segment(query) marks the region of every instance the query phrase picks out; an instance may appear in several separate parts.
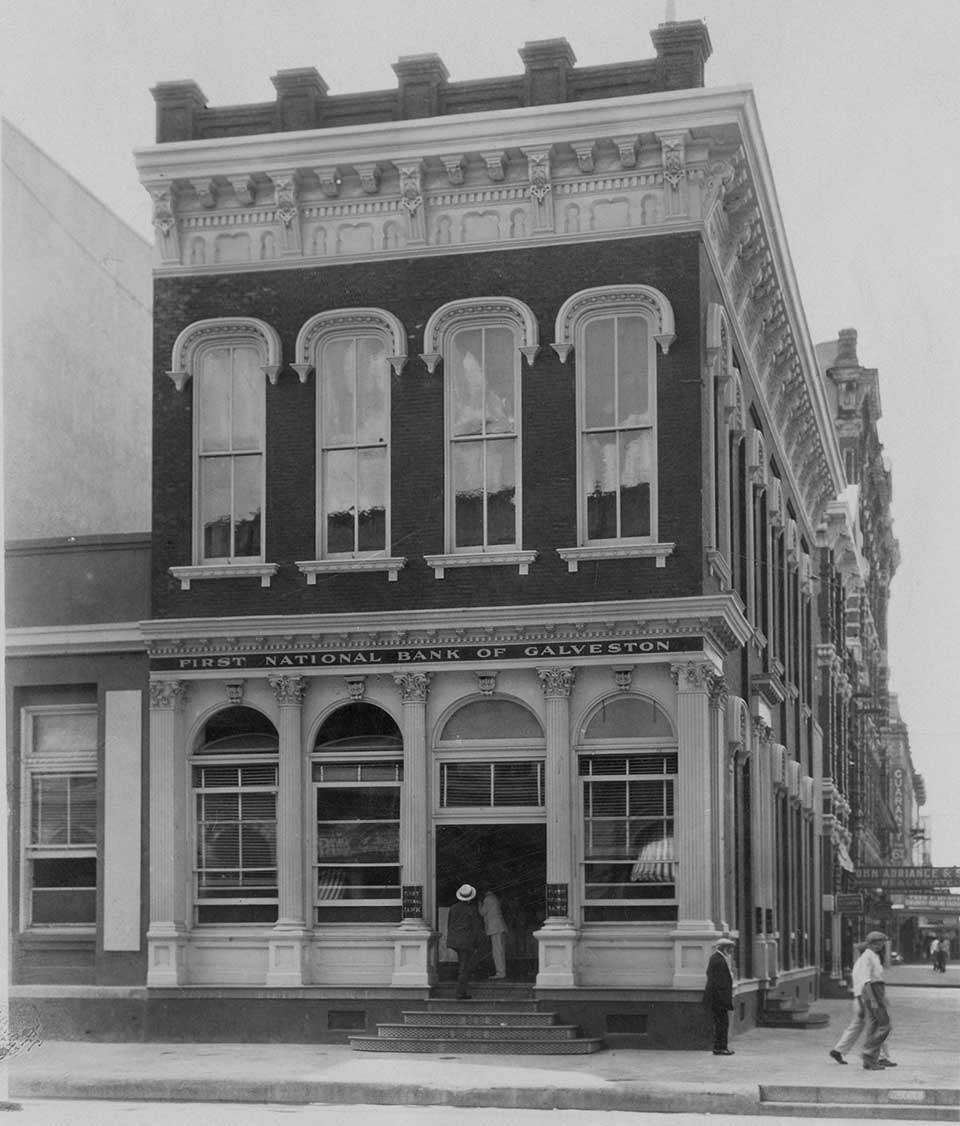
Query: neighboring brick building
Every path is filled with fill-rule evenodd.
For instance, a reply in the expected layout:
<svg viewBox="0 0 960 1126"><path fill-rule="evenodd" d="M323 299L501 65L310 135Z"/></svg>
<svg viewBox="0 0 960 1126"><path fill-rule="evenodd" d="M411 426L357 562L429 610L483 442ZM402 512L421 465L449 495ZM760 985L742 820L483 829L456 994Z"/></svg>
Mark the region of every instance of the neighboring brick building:
<svg viewBox="0 0 960 1126"><path fill-rule="evenodd" d="M146 854L140 852L140 826L146 810L145 768L147 659L140 623L149 610L151 247L9 122L2 122L4 547L6 776L8 801L9 968L14 1026L22 1019L22 1006L42 1006L43 1034L49 1038L78 1027L67 1016L71 1003L50 986L67 983L74 990L142 985L145 971L141 890L147 883Z"/></svg>

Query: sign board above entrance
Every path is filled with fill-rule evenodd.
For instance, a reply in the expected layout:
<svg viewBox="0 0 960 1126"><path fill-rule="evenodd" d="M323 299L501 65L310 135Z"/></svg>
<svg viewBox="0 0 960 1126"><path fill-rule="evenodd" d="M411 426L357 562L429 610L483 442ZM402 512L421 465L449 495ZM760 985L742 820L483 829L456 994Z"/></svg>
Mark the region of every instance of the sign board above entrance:
<svg viewBox="0 0 960 1126"><path fill-rule="evenodd" d="M838 893L835 898L835 912L850 915L859 915L864 914L864 899L862 893Z"/></svg>
<svg viewBox="0 0 960 1126"><path fill-rule="evenodd" d="M547 642L476 646L472 645L434 645L382 648L345 648L302 651L264 651L152 657L150 664L153 671L174 671L284 669L461 664L471 662L562 659L577 660L592 657L610 657L621 659L642 655L666 654L703 650L703 639L698 637L616 639L612 640Z"/></svg>
<svg viewBox="0 0 960 1126"><path fill-rule="evenodd" d="M939 888L960 887L960 866L947 867L914 866L860 867L856 872L857 883L862 887L881 887L885 890L919 890Z"/></svg>

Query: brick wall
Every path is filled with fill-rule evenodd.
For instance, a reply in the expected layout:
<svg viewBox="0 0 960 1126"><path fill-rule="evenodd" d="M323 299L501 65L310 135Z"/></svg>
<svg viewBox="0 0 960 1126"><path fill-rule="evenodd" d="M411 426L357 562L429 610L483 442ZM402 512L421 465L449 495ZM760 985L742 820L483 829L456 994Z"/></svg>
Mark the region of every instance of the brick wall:
<svg viewBox="0 0 960 1126"><path fill-rule="evenodd" d="M596 243L229 275L157 279L155 290L153 616L164 617L391 610L692 595L703 591L700 515L701 340L699 239L696 233ZM409 560L394 583L381 573L325 576L309 587L293 561L315 558L315 386L312 374L305 385L285 366L275 387L267 385L267 436L266 559L281 565L270 589L262 589L256 579L201 581L183 593L167 568L191 563L191 383L179 394L166 376L176 335L196 319L233 315L256 316L274 326L282 338L284 363L292 362L297 331L309 317L327 308L378 306L395 314L407 330L409 358L401 376L393 378L392 481L392 552ZM591 562L572 575L554 549L576 545L575 355L562 364L549 346L559 305L578 289L621 282L653 285L674 305L677 338L666 357L658 353L659 389L660 537L678 545L665 568L656 568L653 559ZM541 350L533 367L522 363L523 547L541 553L526 577L509 567L455 569L438 581L421 556L443 551L443 367L430 375L421 361L423 328L430 314L448 300L505 294L527 302L539 323Z"/></svg>

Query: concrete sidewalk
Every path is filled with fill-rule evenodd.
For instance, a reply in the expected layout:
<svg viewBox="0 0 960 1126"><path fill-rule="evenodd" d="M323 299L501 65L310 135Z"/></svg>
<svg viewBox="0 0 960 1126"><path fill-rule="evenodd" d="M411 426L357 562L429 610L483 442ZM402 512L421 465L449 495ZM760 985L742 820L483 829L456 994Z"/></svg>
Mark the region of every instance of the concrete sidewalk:
<svg viewBox="0 0 960 1126"><path fill-rule="evenodd" d="M830 1015L830 1026L807 1030L755 1029L734 1040L735 1056L715 1057L709 1052L610 1050L587 1056L508 1057L467 1054L365 1055L338 1044L293 1045L48 1042L9 1062L10 1098L67 1098L242 1102L475 1106L719 1113L751 1115L774 1111L761 1098L761 1088L784 1104L813 1104L831 1113L857 1116L857 1108L873 1104L873 1112L862 1117L900 1117L960 1121L960 992L951 988L932 989L897 981L899 966L889 974L897 988L890 999L894 1025L889 1051L898 1068L865 1072L854 1054L848 1066L839 1066L826 1055L849 1018L849 1000L823 1000L815 1008Z"/></svg>

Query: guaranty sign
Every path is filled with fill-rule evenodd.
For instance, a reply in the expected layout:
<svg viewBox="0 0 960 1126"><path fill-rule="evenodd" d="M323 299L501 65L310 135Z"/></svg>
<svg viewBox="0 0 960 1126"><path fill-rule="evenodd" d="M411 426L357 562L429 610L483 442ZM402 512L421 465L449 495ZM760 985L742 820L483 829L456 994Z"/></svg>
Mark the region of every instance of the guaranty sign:
<svg viewBox="0 0 960 1126"><path fill-rule="evenodd" d="M155 671L178 671L278 669L429 665L495 661L563 659L574 660L592 657L626 657L702 650L702 637L651 638L475 646L448 645L416 647L337 649L300 651L226 653L209 655L156 657L151 659L151 669Z"/></svg>

